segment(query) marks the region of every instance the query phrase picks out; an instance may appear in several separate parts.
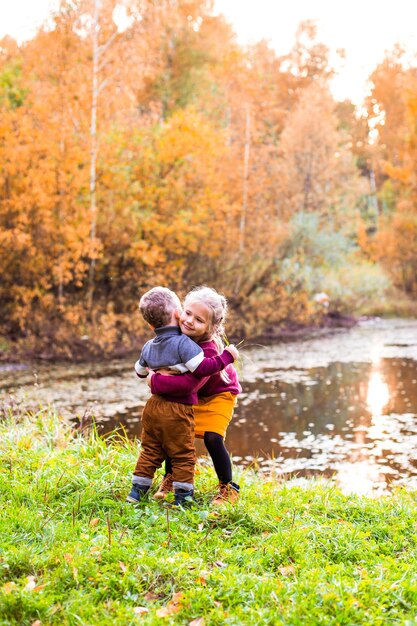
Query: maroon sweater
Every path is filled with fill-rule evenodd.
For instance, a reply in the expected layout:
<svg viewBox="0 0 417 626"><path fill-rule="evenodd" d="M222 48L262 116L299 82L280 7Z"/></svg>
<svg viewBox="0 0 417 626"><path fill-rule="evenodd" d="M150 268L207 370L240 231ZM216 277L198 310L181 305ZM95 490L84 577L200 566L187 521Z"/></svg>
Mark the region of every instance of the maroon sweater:
<svg viewBox="0 0 417 626"><path fill-rule="evenodd" d="M225 369L230 382L226 382L219 373L203 378L198 378L190 372L185 374L168 376L156 373L152 376L151 383L151 390L153 394L160 395L166 399L171 401L189 404L198 404L198 396L207 397L226 392L236 395L242 392L236 371L231 363ZM205 357L212 357L218 354L217 344L213 341L208 341L200 344ZM183 398L190 398L193 402L186 402Z"/></svg>

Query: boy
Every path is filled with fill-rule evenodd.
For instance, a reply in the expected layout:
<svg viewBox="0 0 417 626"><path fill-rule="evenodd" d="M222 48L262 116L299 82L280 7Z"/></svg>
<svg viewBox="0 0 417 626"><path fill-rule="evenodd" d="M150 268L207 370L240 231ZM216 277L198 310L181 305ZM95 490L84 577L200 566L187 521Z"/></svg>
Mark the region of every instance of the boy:
<svg viewBox="0 0 417 626"><path fill-rule="evenodd" d="M133 475L132 488L126 500L133 503L139 502L149 490L156 469L161 466L167 456L171 457L173 470L174 505L182 504L195 493L193 487L195 461L193 404L198 404L196 391L177 397L153 395L147 402L142 413L142 448ZM186 335L181 334L179 323L181 304L175 293L164 287L155 287L143 295L139 303L141 314L155 332L156 337L146 343L135 366L136 375L144 379L148 374L148 369L155 370L168 367L181 373L189 371L199 378L207 377L222 370L237 358L238 352L234 346L228 346L221 355L205 359L201 347Z"/></svg>

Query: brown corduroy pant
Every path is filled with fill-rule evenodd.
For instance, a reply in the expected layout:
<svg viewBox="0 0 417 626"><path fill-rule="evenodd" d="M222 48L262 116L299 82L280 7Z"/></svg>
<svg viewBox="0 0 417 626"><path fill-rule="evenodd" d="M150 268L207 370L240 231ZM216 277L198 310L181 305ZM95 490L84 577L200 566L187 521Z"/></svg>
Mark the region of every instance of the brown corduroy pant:
<svg viewBox="0 0 417 626"><path fill-rule="evenodd" d="M142 415L142 429L141 442L142 448L133 473L136 476L146 477L152 479L156 470L160 467L168 455L172 459L173 475L173 481L193 484L196 458L194 443L194 418L192 406L173 402L166 400L160 396L152 395L145 405Z"/></svg>

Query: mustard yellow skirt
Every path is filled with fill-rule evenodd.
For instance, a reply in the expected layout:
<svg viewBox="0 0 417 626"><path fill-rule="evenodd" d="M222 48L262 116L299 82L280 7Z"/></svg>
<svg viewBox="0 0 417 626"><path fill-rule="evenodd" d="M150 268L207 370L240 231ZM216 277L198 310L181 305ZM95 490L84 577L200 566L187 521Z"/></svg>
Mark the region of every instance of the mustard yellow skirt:
<svg viewBox="0 0 417 626"><path fill-rule="evenodd" d="M195 424L195 436L203 439L205 431L219 433L224 439L227 428L232 418L234 410L237 400L237 396L229 392L225 392L212 396L199 399L198 405L193 405Z"/></svg>

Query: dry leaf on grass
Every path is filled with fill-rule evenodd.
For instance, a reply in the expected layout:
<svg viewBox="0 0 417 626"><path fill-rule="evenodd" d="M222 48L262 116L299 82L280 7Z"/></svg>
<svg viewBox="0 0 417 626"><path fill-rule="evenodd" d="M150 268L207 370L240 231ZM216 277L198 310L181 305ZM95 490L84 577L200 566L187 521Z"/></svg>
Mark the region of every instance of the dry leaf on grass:
<svg viewBox="0 0 417 626"><path fill-rule="evenodd" d="M167 606L161 608L156 611L156 615L159 617L168 617L180 611L182 608L183 593L178 592L173 595L172 599L168 602Z"/></svg>
<svg viewBox="0 0 417 626"><path fill-rule="evenodd" d="M144 607L135 607L134 606L133 611L136 615L142 615L148 613L148 608Z"/></svg>
<svg viewBox="0 0 417 626"><path fill-rule="evenodd" d="M36 581L34 576L28 576L27 579L27 583L24 588L24 591L33 591L36 587Z"/></svg>
<svg viewBox="0 0 417 626"><path fill-rule="evenodd" d="M289 565L287 566L286 566L279 568L279 572L284 576L291 576L295 574L295 568L293 565Z"/></svg>
<svg viewBox="0 0 417 626"><path fill-rule="evenodd" d="M155 601L161 598L162 597L161 594L158 594L150 591L145 594L144 599L147 601Z"/></svg>
<svg viewBox="0 0 417 626"><path fill-rule="evenodd" d="M5 583L2 588L2 589L5 594L9 594L16 589L17 586L15 582L11 581L6 583Z"/></svg>

